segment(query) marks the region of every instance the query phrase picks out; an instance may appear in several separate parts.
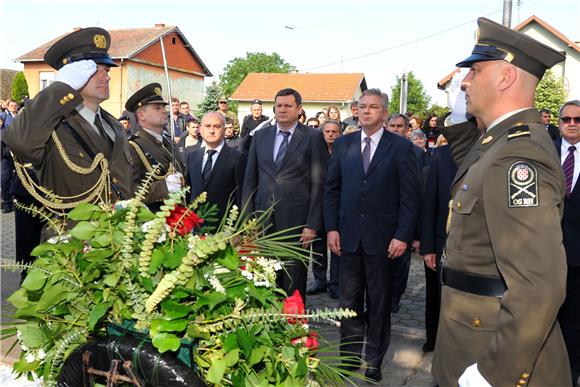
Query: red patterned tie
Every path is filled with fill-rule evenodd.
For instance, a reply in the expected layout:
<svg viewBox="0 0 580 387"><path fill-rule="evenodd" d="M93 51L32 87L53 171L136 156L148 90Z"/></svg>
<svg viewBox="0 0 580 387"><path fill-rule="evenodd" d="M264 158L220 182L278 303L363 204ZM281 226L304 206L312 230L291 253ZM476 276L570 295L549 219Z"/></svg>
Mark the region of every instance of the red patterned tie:
<svg viewBox="0 0 580 387"><path fill-rule="evenodd" d="M568 149L569 152L562 166L565 177L566 185L566 194L567 196L571 195L574 170L575 159L574 152L577 148L574 146L570 146Z"/></svg>

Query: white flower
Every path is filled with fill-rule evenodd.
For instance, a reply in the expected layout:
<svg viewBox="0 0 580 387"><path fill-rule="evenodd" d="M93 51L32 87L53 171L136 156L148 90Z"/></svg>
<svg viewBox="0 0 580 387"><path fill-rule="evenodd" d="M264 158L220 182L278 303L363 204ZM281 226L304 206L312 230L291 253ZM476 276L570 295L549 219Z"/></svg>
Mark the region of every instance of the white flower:
<svg viewBox="0 0 580 387"><path fill-rule="evenodd" d="M141 227L142 232L147 233L154 221L152 219L151 221L145 222Z"/></svg>
<svg viewBox="0 0 580 387"><path fill-rule="evenodd" d="M208 278L209 283L211 284L215 291L221 293L226 294L226 290L225 289L217 278L218 277L212 276Z"/></svg>
<svg viewBox="0 0 580 387"><path fill-rule="evenodd" d="M128 206L132 201L132 199L128 199L130 200L122 200L115 203L115 210L118 210L123 209L128 207Z"/></svg>
<svg viewBox="0 0 580 387"><path fill-rule="evenodd" d="M70 235L66 234L61 236L56 236L48 239L47 242L52 244L56 244L60 242L64 243L68 243L70 238Z"/></svg>
<svg viewBox="0 0 580 387"><path fill-rule="evenodd" d="M38 352L38 359L42 360L43 359L44 359L46 355L45 351L41 348Z"/></svg>
<svg viewBox="0 0 580 387"><path fill-rule="evenodd" d="M241 272L242 276L249 280L253 280L254 276L252 273L246 270L242 270Z"/></svg>
<svg viewBox="0 0 580 387"><path fill-rule="evenodd" d="M25 358L26 362L31 363L35 361L36 359L36 358L33 353L30 352L26 354Z"/></svg>

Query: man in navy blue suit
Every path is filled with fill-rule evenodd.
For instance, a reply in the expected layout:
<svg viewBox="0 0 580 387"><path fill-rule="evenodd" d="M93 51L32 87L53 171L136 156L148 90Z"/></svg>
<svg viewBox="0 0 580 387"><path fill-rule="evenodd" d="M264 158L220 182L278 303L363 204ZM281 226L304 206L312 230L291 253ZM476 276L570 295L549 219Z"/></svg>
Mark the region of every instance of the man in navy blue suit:
<svg viewBox="0 0 580 387"><path fill-rule="evenodd" d="M387 117L388 98L377 89L370 89L365 91L359 101L359 120L362 130L337 139L333 148L324 194L324 216L329 249L340 257L339 274L339 307L352 309L357 312L357 317L343 320L341 324L341 356L361 355L366 330L366 361L368 365L366 376L376 382L382 378L380 368L390 341L390 320L392 289L392 261L404 253L413 235L417 210L416 206L419 189L418 173L412 143L383 129L383 123ZM360 364L350 362L344 366L351 370L359 369Z"/></svg>
<svg viewBox="0 0 580 387"><path fill-rule="evenodd" d="M566 253L568 270L567 277L566 299L559 312L559 320L569 356L574 386L578 386L578 379L580 375L580 246L580 185L578 181L580 173L580 100L573 100L565 103L561 108L559 114L559 125L561 137L555 141L556 148L560 156L566 182L566 194L562 222L563 242Z"/></svg>

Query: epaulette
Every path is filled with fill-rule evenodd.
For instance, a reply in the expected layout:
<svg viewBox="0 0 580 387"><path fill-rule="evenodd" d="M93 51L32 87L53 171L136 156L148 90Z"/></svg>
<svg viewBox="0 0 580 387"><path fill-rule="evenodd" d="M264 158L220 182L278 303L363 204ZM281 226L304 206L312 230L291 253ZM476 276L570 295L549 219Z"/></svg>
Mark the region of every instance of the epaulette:
<svg viewBox="0 0 580 387"><path fill-rule="evenodd" d="M520 125L513 127L508 130L507 140L509 141L512 140L516 138L525 137L529 137L531 136L529 126L527 125Z"/></svg>

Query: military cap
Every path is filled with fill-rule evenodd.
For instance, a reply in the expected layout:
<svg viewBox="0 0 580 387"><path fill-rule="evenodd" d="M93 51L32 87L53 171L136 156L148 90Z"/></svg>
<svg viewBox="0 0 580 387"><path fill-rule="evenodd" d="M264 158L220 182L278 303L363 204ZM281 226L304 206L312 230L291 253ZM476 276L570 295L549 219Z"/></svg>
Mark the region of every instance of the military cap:
<svg viewBox="0 0 580 387"><path fill-rule="evenodd" d="M255 100L252 100L251 104L254 105L252 104L257 104L262 105L262 101L259 99L254 99Z"/></svg>
<svg viewBox="0 0 580 387"><path fill-rule="evenodd" d="M500 24L494 22L486 18L478 18L478 26L477 41L471 55L467 58L456 65L458 67L469 67L476 62L498 60L504 60L518 67L541 79L546 70L565 59L565 54L559 52L518 31L512 30Z"/></svg>
<svg viewBox="0 0 580 387"><path fill-rule="evenodd" d="M224 95L223 95L219 98L218 102L228 102L228 97Z"/></svg>
<svg viewBox="0 0 580 387"><path fill-rule="evenodd" d="M125 105L126 110L134 113L139 107L149 104L161 104L168 105L168 102L164 101L162 95L162 89L160 83L152 83L145 86L133 94L127 101Z"/></svg>
<svg viewBox="0 0 580 387"><path fill-rule="evenodd" d="M81 29L65 36L50 47L44 55L45 62L53 68L58 70L68 63L84 60L92 60L99 64L106 65L112 67L118 67L108 53L110 47L111 41L109 33L104 29L97 27L91 27L89 28Z"/></svg>

